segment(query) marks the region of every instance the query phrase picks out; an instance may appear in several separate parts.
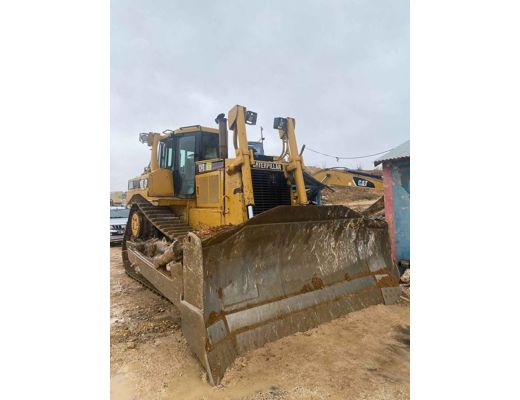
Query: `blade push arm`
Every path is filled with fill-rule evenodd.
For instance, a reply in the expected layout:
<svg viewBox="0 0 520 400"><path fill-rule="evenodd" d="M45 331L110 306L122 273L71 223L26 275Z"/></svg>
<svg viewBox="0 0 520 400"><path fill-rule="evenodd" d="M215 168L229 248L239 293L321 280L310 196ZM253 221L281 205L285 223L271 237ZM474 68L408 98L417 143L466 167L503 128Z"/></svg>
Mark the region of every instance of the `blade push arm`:
<svg viewBox="0 0 520 400"><path fill-rule="evenodd" d="M256 122L256 113L250 111L246 111L245 107L237 105L228 112L228 123L229 127L233 132L233 141L235 149L236 158L229 167L228 172L231 172L236 169L241 168L244 201L248 211L248 216L252 218L252 207L255 203L254 201L251 168L251 154L248 147L248 142L246 128L246 123L253 126Z"/></svg>
<svg viewBox="0 0 520 400"><path fill-rule="evenodd" d="M297 199L297 203L301 205L309 204L308 202L303 174L303 164L301 154L298 153L295 131L295 119L290 117L285 118L274 118L274 128L279 130L280 137L284 143L288 142L288 159L287 172L293 174L294 180L296 185Z"/></svg>

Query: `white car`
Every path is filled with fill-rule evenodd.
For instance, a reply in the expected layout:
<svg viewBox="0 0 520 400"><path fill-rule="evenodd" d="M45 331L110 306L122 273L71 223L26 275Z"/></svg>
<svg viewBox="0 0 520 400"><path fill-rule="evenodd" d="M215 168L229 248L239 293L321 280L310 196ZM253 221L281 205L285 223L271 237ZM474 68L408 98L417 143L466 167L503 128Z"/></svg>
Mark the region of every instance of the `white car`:
<svg viewBox="0 0 520 400"><path fill-rule="evenodd" d="M121 243L123 240L123 238L129 213L129 209L125 207L110 207L110 244Z"/></svg>

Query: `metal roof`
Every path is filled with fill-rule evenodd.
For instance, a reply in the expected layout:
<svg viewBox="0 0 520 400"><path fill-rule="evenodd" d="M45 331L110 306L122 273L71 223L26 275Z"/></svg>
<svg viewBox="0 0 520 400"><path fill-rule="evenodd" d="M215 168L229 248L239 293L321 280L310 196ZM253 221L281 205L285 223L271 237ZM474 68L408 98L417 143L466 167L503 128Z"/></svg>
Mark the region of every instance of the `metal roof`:
<svg viewBox="0 0 520 400"><path fill-rule="evenodd" d="M376 166L380 164L385 161L404 158L410 158L410 140L409 140L396 147L374 161L374 165Z"/></svg>

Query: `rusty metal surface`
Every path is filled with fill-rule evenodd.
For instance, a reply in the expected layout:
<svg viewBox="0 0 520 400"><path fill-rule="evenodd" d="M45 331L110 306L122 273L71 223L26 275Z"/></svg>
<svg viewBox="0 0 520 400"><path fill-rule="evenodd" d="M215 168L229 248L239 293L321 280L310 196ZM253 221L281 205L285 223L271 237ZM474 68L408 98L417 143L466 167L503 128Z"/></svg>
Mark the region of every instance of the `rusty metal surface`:
<svg viewBox="0 0 520 400"><path fill-rule="evenodd" d="M262 213L249 220L244 223L217 235L204 240L204 245L207 246L221 242L248 226L267 224L274 224L296 222L306 221L307 222L332 220L336 219L359 218L363 216L359 213L346 207L342 206L330 205L332 206L279 206ZM379 221L370 220L372 224L382 226Z"/></svg>
<svg viewBox="0 0 520 400"><path fill-rule="evenodd" d="M374 281L373 277L366 277L351 281L346 281L315 291L304 293L290 297L274 302L264 304L257 307L253 311L247 309L228 314L226 317L230 332L236 331L255 325L259 324L266 320L273 320L281 317L288 312L297 313L306 309L314 307L316 304L333 302L336 299L368 288L374 285Z"/></svg>
<svg viewBox="0 0 520 400"><path fill-rule="evenodd" d="M384 222L371 220L345 207L337 206L309 207L281 206L261 214L244 224L202 242L191 232L185 244L184 271L184 298L181 304L183 318L182 325L186 338L201 362L206 368L211 382L217 385L225 371L238 355L295 332L307 330L345 314L375 304L395 302L398 273L391 260L389 239Z"/></svg>
<svg viewBox="0 0 520 400"><path fill-rule="evenodd" d="M217 384L238 355L295 332L307 330L350 312L376 304L392 304L399 300L398 272L391 260L389 240L386 223L369 219L345 207L339 206L280 206L265 212L238 226L203 241L193 233L188 233L184 241L183 263L171 263L169 272L153 265L152 260L133 248L128 236L123 244L123 257L127 271L177 305L181 312L183 333L191 348L206 370L211 384Z"/></svg>
<svg viewBox="0 0 520 400"><path fill-rule="evenodd" d="M399 286L395 287L387 287L381 288L382 294L384 299L384 303L387 305L393 304L397 303L400 299L401 293L401 288L402 287Z"/></svg>
<svg viewBox="0 0 520 400"><path fill-rule="evenodd" d="M181 314L181 328L183 333L189 344L191 349L195 354L208 373L209 382L213 385L217 384L213 378L214 374L211 372L211 368L208 360L208 356L206 350L206 345L205 324L202 311L196 307L185 301L181 300L179 307Z"/></svg>
<svg viewBox="0 0 520 400"><path fill-rule="evenodd" d="M178 306L180 299L182 287L182 283L177 279L167 276L158 270L148 258L142 254L132 249L128 248L127 251L129 260L136 272L143 276L147 281L153 285L153 287L174 304Z"/></svg>
<svg viewBox="0 0 520 400"><path fill-rule="evenodd" d="M201 241L194 233L188 233L187 239L185 241L183 253L183 271L184 299L185 301L202 310L204 306L203 299L203 288L204 284L203 269L203 259Z"/></svg>

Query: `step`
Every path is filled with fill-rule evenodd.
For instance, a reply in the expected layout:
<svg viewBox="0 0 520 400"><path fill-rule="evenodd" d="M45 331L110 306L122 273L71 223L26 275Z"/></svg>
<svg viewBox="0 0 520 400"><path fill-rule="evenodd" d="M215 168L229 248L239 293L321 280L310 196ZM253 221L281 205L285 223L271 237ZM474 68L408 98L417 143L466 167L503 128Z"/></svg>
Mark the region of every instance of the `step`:
<svg viewBox="0 0 520 400"><path fill-rule="evenodd" d="M141 210L142 210L145 212L152 212L156 211L161 212L166 212L171 213L171 211L169 208L165 207L147 206L140 206Z"/></svg>
<svg viewBox="0 0 520 400"><path fill-rule="evenodd" d="M160 219L150 220L152 221L157 225L173 225L177 226L182 225L187 225L182 221L178 219L173 219L171 218L165 219L164 218L159 220Z"/></svg>
<svg viewBox="0 0 520 400"><path fill-rule="evenodd" d="M174 222L178 223L182 222L179 217L171 216L160 216L162 217L147 216L149 220L158 223L170 222Z"/></svg>
<svg viewBox="0 0 520 400"><path fill-rule="evenodd" d="M175 214L168 210L156 210L153 209L149 210L142 210L145 214L150 215L175 215Z"/></svg>
<svg viewBox="0 0 520 400"><path fill-rule="evenodd" d="M191 230L185 230L173 231L167 230L164 232L168 235L178 237L176 236L186 235Z"/></svg>
<svg viewBox="0 0 520 400"><path fill-rule="evenodd" d="M190 231L192 230L191 227L187 226L182 226L178 227L161 227L161 229L170 232Z"/></svg>

